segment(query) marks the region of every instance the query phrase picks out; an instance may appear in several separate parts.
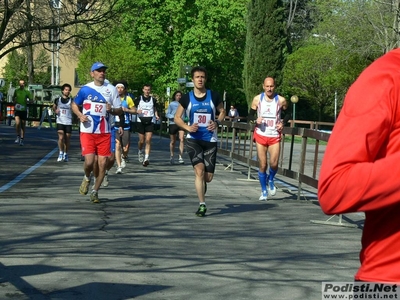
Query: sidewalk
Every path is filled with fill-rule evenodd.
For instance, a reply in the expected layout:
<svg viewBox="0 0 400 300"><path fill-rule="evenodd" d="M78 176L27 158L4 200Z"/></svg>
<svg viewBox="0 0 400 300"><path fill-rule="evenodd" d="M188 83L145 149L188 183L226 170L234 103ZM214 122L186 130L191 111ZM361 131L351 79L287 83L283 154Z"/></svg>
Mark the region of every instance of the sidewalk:
<svg viewBox="0 0 400 300"><path fill-rule="evenodd" d="M137 135L133 134L129 162L122 175L116 175L114 167L109 178L110 186L99 191L100 204L92 204L87 196L80 195L78 191L83 174L79 151L78 134L74 132L70 163L57 163L57 135L55 130L29 128L24 147L14 145L14 129L0 124L0 295L0 299L94 299L98 300L135 299L303 299L321 299L321 281L352 281L358 265L361 229L312 224L310 220L326 220L316 201L315 191L310 189L307 197L310 201L295 201L297 192L293 183L277 175L278 192L276 196L265 202L258 201L260 190L258 180L247 180L247 169L236 164L233 172L225 170L228 160L220 155L213 182L208 185L206 201L208 209L206 217L201 218L194 216L199 204L195 192L193 171L186 154L184 165L169 165L169 140L154 135L149 167L145 168L137 162ZM361 224L362 215L346 215L346 221ZM22 180L12 182L17 177Z"/></svg>

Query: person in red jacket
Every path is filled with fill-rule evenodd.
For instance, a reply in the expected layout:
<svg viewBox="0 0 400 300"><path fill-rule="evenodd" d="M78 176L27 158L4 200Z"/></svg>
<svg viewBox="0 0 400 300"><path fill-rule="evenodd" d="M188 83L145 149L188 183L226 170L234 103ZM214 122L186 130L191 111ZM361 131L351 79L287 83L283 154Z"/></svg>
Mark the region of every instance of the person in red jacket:
<svg viewBox="0 0 400 300"><path fill-rule="evenodd" d="M365 220L362 238L362 247L360 255L361 266L355 276L356 280L372 282L400 282L400 222L398 218L400 214L400 189L399 185L400 173L399 163L400 159L400 48L391 51L382 56L365 69L350 88L344 100L344 104L329 140L322 164L319 179L318 194L321 207L326 214L338 214L354 212L365 212Z"/></svg>

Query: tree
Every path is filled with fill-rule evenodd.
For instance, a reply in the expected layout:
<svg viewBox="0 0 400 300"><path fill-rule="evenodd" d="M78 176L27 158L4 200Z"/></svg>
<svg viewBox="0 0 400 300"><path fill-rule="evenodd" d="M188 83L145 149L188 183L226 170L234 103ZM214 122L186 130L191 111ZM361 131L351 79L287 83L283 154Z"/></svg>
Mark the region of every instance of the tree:
<svg viewBox="0 0 400 300"><path fill-rule="evenodd" d="M225 90L239 98L238 94L242 94L239 90L242 86L241 78L243 54L245 39L245 16L247 0L163 0L157 1L145 0L130 1L126 0L121 2L129 13L122 15L121 28L129 34L130 40L137 50L144 52L148 55L146 66L153 75L153 84L155 93L163 96L167 87L178 88L177 78L185 77L185 66L203 65L209 72L208 87L221 92Z"/></svg>
<svg viewBox="0 0 400 300"><path fill-rule="evenodd" d="M59 44L76 43L77 39L96 39L98 32L108 27L117 20L120 11L116 5L119 0L94 0L90 1L82 0L66 0L62 1L36 0L32 1L26 0L11 0L0 3L0 59L4 57L15 50L22 49L27 50L28 60L28 78L31 83L33 81L34 69L30 64L33 60L31 47L35 45L43 45L44 48L51 51L50 44ZM48 34L51 32L56 34Z"/></svg>
<svg viewBox="0 0 400 300"><path fill-rule="evenodd" d="M7 61L4 68L4 76L7 82L15 83L13 84L16 85L21 78L27 82L28 82L28 58L25 52L20 52L15 50L7 56ZM50 76L49 67L50 59L47 52L43 49L35 51L37 52L32 55L36 58L32 63L36 66L35 69L35 83L45 85L50 85Z"/></svg>
<svg viewBox="0 0 400 300"><path fill-rule="evenodd" d="M102 44L98 45L97 43L88 42L84 44L83 49L79 55L78 74L80 82L85 83L92 80L89 74L90 66L96 61L101 61L108 67L107 74L107 78L112 82L116 80L126 80L129 84L129 89L141 89L142 85L150 81L151 74L146 66L147 62L150 58L147 53L136 50L134 46L130 44L128 36L122 32L116 31L114 35L104 40Z"/></svg>
<svg viewBox="0 0 400 300"><path fill-rule="evenodd" d="M330 115L332 120L335 92L339 100L343 98L348 88L365 66L362 63L359 56L341 52L333 44L327 43L310 43L300 48L292 54L288 56L284 69L284 78L282 86L285 95L298 95L301 100L309 102L305 105L316 111L319 121L323 120L324 114ZM302 115L306 119L310 119L310 110L307 110L308 115Z"/></svg>
<svg viewBox="0 0 400 300"><path fill-rule="evenodd" d="M244 67L243 74L245 94L249 107L254 96L262 90L262 84L265 77L270 76L275 77L277 86L281 81L281 73L284 63L284 54L286 46L286 40L284 19L285 13L282 1L278 0L251 0L249 3L247 21L247 27L246 44L244 56Z"/></svg>

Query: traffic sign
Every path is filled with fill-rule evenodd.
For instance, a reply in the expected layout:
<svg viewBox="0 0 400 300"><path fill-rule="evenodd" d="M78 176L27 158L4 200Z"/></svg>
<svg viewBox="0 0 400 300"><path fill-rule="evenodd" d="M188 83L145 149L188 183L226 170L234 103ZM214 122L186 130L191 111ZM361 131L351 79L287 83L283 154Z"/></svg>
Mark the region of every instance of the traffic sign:
<svg viewBox="0 0 400 300"><path fill-rule="evenodd" d="M186 78L178 78L177 81L180 85L181 84L186 83Z"/></svg>

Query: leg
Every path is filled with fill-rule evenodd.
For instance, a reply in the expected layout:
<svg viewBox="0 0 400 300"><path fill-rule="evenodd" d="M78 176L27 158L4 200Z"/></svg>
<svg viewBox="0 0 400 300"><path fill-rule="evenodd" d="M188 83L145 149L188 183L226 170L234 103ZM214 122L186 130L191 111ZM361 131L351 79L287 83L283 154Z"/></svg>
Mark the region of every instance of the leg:
<svg viewBox="0 0 400 300"><path fill-rule="evenodd" d="M268 148L270 167L269 171L268 184L269 194L273 197L276 193L276 189L274 183L274 179L276 172L277 174L280 149L280 142L277 142L277 143L270 145Z"/></svg>
<svg viewBox="0 0 400 300"><path fill-rule="evenodd" d="M115 160L116 160L118 168L119 167L121 167L121 143L119 139L116 139L115 142L116 143L115 150Z"/></svg>
<svg viewBox="0 0 400 300"><path fill-rule="evenodd" d="M117 168L116 172L117 174L121 174L122 173L121 158L121 142L119 138L115 139L115 160L117 164ZM117 135L118 136L119 136L118 132Z"/></svg>
<svg viewBox="0 0 400 300"><path fill-rule="evenodd" d="M199 163L194 166L195 180L195 187L199 201L200 204L204 204L205 202L205 184L204 186L205 178L205 167L204 163Z"/></svg>
<svg viewBox="0 0 400 300"><path fill-rule="evenodd" d="M176 135L174 134L170 134L170 142L169 146L170 150L170 164L173 165L174 163L174 151L176 140Z"/></svg>
<svg viewBox="0 0 400 300"><path fill-rule="evenodd" d="M143 133L139 133L138 148L139 151L142 151L144 143L145 143L145 137L144 133L142 134Z"/></svg>
<svg viewBox="0 0 400 300"><path fill-rule="evenodd" d="M179 149L179 154L182 158L184 150L184 131L182 130L180 130L178 134L179 134L179 142L180 140Z"/></svg>
<svg viewBox="0 0 400 300"><path fill-rule="evenodd" d="M267 176L266 172L267 166L267 147L263 145L256 142L256 146L259 164L259 169L258 173L260 185L262 191L259 200L267 200Z"/></svg>
<svg viewBox="0 0 400 300"><path fill-rule="evenodd" d="M143 163L144 164L142 165L146 167L149 163L149 156L151 149L151 141L153 133L154 132L146 132L145 135L145 155Z"/></svg>
<svg viewBox="0 0 400 300"><path fill-rule="evenodd" d="M15 116L15 123L16 133L18 141L15 142L18 143L19 143L19 139L21 136L21 120L19 116Z"/></svg>
<svg viewBox="0 0 400 300"><path fill-rule="evenodd" d="M103 181L105 174L108 158L107 156L98 156L97 159L98 171L98 175L94 186L94 190L97 191L98 191Z"/></svg>
<svg viewBox="0 0 400 300"><path fill-rule="evenodd" d="M64 151L64 131L62 130L58 130L57 132L58 136L58 140L59 154L57 161L57 162L61 162L63 160L64 156L63 157Z"/></svg>
<svg viewBox="0 0 400 300"><path fill-rule="evenodd" d="M174 151L176 140L176 134L170 134L170 142L169 146L170 150L170 156L173 157L174 155Z"/></svg>
<svg viewBox="0 0 400 300"><path fill-rule="evenodd" d="M21 135L21 139L25 138L24 137L26 124L26 120L21 120L20 125Z"/></svg>
<svg viewBox="0 0 400 300"><path fill-rule="evenodd" d="M145 135L145 155L149 156L150 155L151 147L151 141L153 133L154 132L146 132Z"/></svg>

